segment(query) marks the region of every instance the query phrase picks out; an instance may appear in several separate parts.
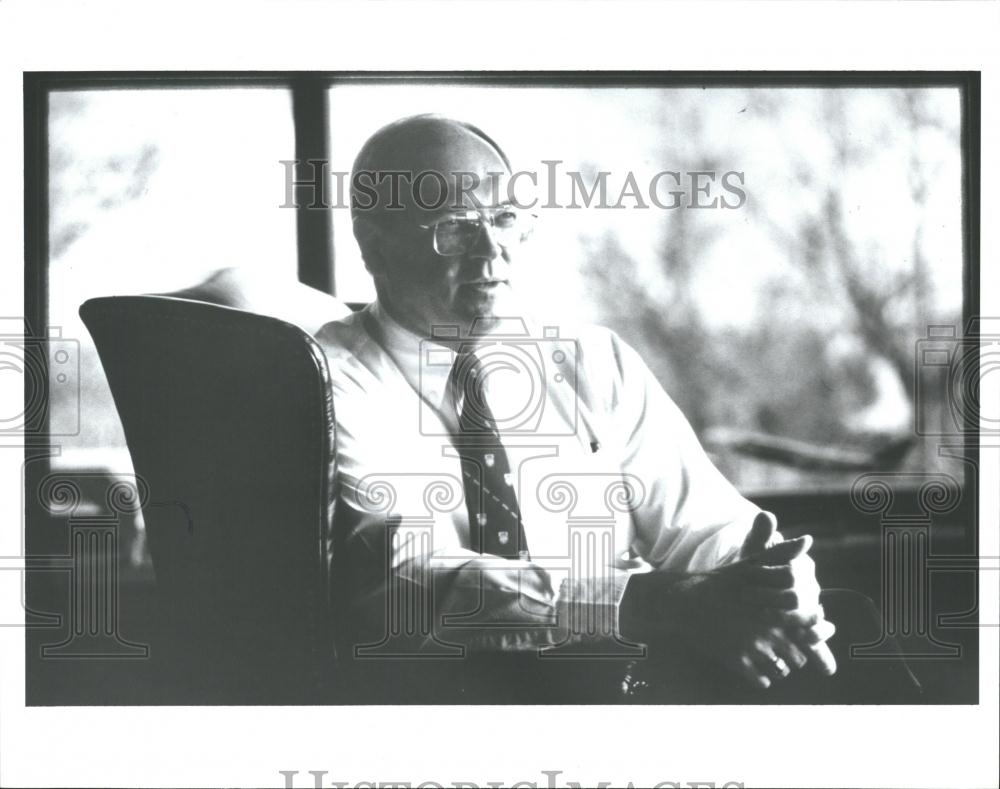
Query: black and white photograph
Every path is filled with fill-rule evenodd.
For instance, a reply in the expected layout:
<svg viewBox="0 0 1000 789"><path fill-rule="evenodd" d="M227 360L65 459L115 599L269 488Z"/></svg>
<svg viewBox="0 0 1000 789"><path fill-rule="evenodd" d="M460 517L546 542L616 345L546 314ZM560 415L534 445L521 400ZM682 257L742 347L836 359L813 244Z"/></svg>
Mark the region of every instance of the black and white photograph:
<svg viewBox="0 0 1000 789"><path fill-rule="evenodd" d="M6 66L23 130L19 238L24 301L3 305L1 451L13 493L4 520L2 633L17 656L17 694L3 693L26 721L60 720L78 733L102 720L163 741L159 759L185 741L212 771L174 773L177 785L372 786L982 785L963 774L911 784L918 758L901 771L852 760L849 738L996 710L997 447L1000 318L980 242L996 233L982 205L995 111L981 67L809 68L577 68L387 67L277 68L264 56L215 68L173 52L174 64ZM107 740L100 785L170 785L135 746ZM682 741L719 724L732 758L713 760L710 739L676 759ZM977 725L977 758L997 766L996 723ZM843 764L814 775L803 746ZM42 763L12 782L53 782ZM416 4L427 15L458 13L458 4ZM522 19L530 3L483 6ZM769 752L797 751L787 764L766 763ZM912 749L899 730L885 748ZM766 762L741 768L741 748ZM621 748L643 752L635 767Z"/></svg>

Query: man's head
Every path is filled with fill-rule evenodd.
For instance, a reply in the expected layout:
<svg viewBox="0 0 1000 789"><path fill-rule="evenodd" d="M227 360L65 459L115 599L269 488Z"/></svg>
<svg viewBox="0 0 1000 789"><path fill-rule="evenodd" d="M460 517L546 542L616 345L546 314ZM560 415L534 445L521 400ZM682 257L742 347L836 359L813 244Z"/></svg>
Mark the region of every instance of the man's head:
<svg viewBox="0 0 1000 789"><path fill-rule="evenodd" d="M511 296L510 265L524 226L524 213L505 207L508 158L488 136L472 125L438 116L422 115L399 120L379 130L365 144L355 160L352 181L352 212L354 231L367 267L374 277L379 300L396 320L422 336L431 336L434 326L458 324L465 335L474 319L488 327L494 319L509 314L504 305Z"/></svg>

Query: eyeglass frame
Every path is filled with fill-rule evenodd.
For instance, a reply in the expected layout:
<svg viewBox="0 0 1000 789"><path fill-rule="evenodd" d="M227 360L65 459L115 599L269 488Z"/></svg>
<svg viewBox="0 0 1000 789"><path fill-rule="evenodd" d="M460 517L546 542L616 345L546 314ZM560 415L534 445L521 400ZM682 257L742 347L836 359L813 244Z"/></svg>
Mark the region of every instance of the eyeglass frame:
<svg viewBox="0 0 1000 789"><path fill-rule="evenodd" d="M467 253L468 249L456 253L446 254L439 251L437 247L437 227L440 223L458 218L468 221L474 217L478 221L480 234L484 231L486 224L483 219L488 219L489 226L496 231L495 218L496 214L506 210L520 211L515 204L505 204L494 208L484 209L493 212L487 217L483 209L465 209L464 216L459 212L454 212L438 219L428 224L418 224L417 227L426 231L432 231L432 243L435 253L443 257L454 257ZM533 222L539 218L539 214L528 212L522 212L533 221L527 231L522 233L520 240L516 243L523 243L534 230ZM511 246L496 240L497 244L505 249ZM478 242L480 235L476 235L474 243Z"/></svg>

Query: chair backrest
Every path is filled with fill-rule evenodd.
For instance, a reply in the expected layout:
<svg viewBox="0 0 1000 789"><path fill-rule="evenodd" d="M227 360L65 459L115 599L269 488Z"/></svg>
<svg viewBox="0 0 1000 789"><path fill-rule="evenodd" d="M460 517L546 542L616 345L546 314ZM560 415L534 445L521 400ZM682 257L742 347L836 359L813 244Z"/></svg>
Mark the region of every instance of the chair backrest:
<svg viewBox="0 0 1000 789"><path fill-rule="evenodd" d="M264 272L252 272L236 267L216 270L204 281L187 288L162 295L231 307L280 319L299 327L313 335L326 323L349 315L353 308L333 296L291 279Z"/></svg>
<svg viewBox="0 0 1000 789"><path fill-rule="evenodd" d="M160 657L178 684L166 694L172 703L319 703L334 655L330 628L328 563L334 500L335 440L329 374L323 352L305 331L283 320L215 304L166 296L124 296L91 299L79 311L95 342L117 407L136 472L148 485L149 501L143 515L168 637Z"/></svg>

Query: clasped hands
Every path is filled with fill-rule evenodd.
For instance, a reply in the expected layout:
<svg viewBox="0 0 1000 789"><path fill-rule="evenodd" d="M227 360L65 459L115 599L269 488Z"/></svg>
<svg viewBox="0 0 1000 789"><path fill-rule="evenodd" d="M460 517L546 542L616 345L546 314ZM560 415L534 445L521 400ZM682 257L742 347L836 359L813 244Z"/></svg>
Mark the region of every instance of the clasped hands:
<svg viewBox="0 0 1000 789"><path fill-rule="evenodd" d="M633 601L643 610L636 623L647 634L681 639L702 655L741 677L751 687L766 688L797 670L811 666L826 676L836 672L836 662L826 642L836 630L823 616L814 564L807 552L813 540L809 535L774 544L776 533L770 518L762 517L756 521L741 550L740 560L712 571L681 577L653 572L634 578L642 578Z"/></svg>

